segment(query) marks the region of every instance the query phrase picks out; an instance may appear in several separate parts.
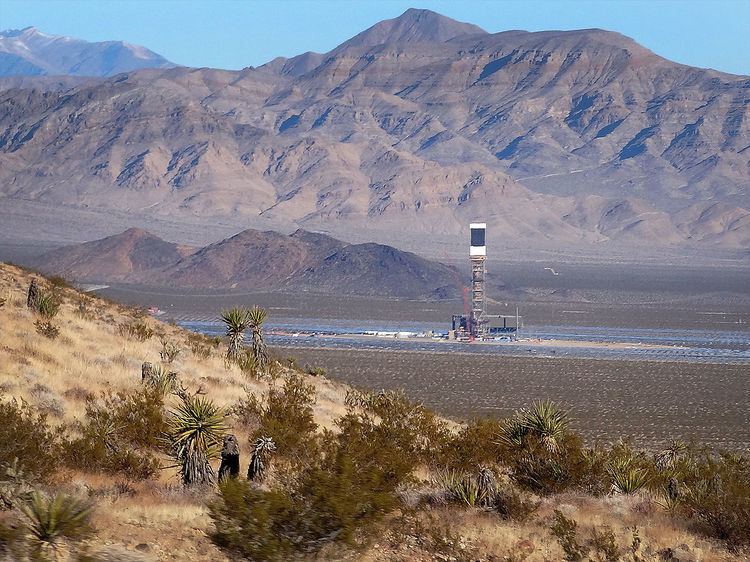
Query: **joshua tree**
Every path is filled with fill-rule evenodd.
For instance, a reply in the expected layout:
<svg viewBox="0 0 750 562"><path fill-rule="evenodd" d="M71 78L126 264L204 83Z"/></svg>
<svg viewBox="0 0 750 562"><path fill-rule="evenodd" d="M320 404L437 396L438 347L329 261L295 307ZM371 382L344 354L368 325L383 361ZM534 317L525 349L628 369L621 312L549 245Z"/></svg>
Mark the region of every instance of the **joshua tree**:
<svg viewBox="0 0 750 562"><path fill-rule="evenodd" d="M225 436L221 453L222 462L219 471L219 481L228 478L237 478L239 475L240 462L239 457L240 457L239 444L235 435L230 434Z"/></svg>
<svg viewBox="0 0 750 562"><path fill-rule="evenodd" d="M262 330L262 325L267 316L267 311L257 306L255 306L248 311L249 324L252 331L252 344L253 354L258 370L262 373L266 373L268 369L268 356L267 347L263 339Z"/></svg>
<svg viewBox="0 0 750 562"><path fill-rule="evenodd" d="M36 278L32 278L28 288L27 299L27 307L33 310L36 310L38 306L39 296L39 288L37 283Z"/></svg>
<svg viewBox="0 0 750 562"><path fill-rule="evenodd" d="M168 435L172 450L172 454L178 465L184 485L215 483L215 473L209 461L217 456L218 448L226 429L224 425L224 412L210 400L203 397L182 395L182 402L171 414Z"/></svg>
<svg viewBox="0 0 750 562"><path fill-rule="evenodd" d="M83 536L90 530L89 521L91 513L91 505L64 494L59 494L48 500L36 491L31 493L26 503L20 508L26 519L25 526L28 533L32 537L35 559L55 559L57 555L57 549L61 540L78 538Z"/></svg>
<svg viewBox="0 0 750 562"><path fill-rule="evenodd" d="M269 463L271 454L277 450L274 441L269 437L259 437L254 443L252 456L248 471L248 479L255 481L262 481Z"/></svg>
<svg viewBox="0 0 750 562"><path fill-rule="evenodd" d="M229 340L228 348L226 357L228 362L235 362L241 357L244 334L250 323L249 312L245 309L235 307L231 309L221 312L221 320L225 323Z"/></svg>

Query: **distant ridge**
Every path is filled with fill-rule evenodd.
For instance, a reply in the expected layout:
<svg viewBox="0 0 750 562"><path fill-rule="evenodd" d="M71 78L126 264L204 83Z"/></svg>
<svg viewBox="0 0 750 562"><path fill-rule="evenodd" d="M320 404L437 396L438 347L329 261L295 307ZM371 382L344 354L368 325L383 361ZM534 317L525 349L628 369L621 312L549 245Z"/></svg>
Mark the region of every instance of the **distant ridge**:
<svg viewBox="0 0 750 562"><path fill-rule="evenodd" d="M176 66L163 57L144 47L120 41L90 42L69 37L46 34L33 27L28 27L21 30L8 30L0 32L0 76L31 76L56 75L106 77L125 72L146 68L170 68Z"/></svg>
<svg viewBox="0 0 750 562"><path fill-rule="evenodd" d="M0 82L0 198L22 200L24 208L53 206L68 217L81 213L105 221L111 212L156 230L163 218L197 235L203 244L244 228L321 231L351 242L377 242L434 256L457 255L469 222L479 217L511 248L609 256L610 250L687 253L710 257L713 247L734 255L750 246L750 77L691 67L666 60L623 35L598 29L494 33L423 10L408 10L399 17L378 23L325 54L309 53L237 71L200 68L145 69L108 78L71 82L29 77ZM0 235L34 240L38 230L4 232L0 206ZM63 238L51 223L48 236Z"/></svg>
<svg viewBox="0 0 750 562"><path fill-rule="evenodd" d="M299 230L290 235L249 229L229 238L197 250L167 242L142 229L132 228L125 232L102 239L53 250L35 260L33 264L45 273L63 275L74 281L135 283L178 288L227 289L309 292L327 294L370 295L404 298L449 298L459 295L458 274L454 268L388 246L376 244L348 244L325 235Z"/></svg>

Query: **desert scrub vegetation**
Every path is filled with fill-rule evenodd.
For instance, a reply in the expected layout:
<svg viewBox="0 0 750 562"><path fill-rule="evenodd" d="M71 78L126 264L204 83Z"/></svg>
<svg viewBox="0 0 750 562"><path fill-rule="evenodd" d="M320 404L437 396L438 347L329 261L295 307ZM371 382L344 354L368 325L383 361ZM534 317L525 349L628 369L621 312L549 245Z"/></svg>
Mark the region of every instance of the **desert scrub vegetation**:
<svg viewBox="0 0 750 562"><path fill-rule="evenodd" d="M60 304L54 321L61 334L54 341L37 332L34 323L45 319L26 303L30 274L0 264L0 292L8 302L0 311L0 557L20 560L43 556L87 560L108 559L107 547L146 552L155 559L383 559L560 560L581 555L584 560L655 560L680 558L682 551L700 560L746 560L750 541L748 506L750 473L747 452L723 453L677 442L659 450L642 450L633 442L586 444L575 430L576 422L565 409L551 402L530 404L509 419L477 419L465 424L452 423L400 393L348 389L289 359L280 364L268 357L267 372L261 375L255 349L263 350L261 322L255 348L251 340L252 320L247 323L248 342L238 339L238 353L253 365L243 372L240 360L226 362L222 342L155 321L132 310L37 278L37 292L57 292ZM58 495L71 499L69 511L90 510L79 530L34 532L24 509L33 493L38 493L38 514L51 513ZM154 332L142 338L118 327L141 325ZM55 547L39 548L38 536L54 537ZM170 361L163 341L183 350ZM216 482L221 452L223 472Z"/></svg>
<svg viewBox="0 0 750 562"><path fill-rule="evenodd" d="M119 332L121 336L141 342L145 342L155 335L155 331L147 323L140 321L130 321L119 325Z"/></svg>

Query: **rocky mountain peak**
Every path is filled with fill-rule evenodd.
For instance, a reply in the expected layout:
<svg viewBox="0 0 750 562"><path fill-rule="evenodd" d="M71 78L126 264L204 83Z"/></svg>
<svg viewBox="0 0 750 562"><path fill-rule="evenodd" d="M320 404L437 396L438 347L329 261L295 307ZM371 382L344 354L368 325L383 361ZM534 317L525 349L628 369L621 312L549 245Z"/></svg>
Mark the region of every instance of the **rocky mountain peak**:
<svg viewBox="0 0 750 562"><path fill-rule="evenodd" d="M475 25L457 21L429 10L410 8L396 18L381 21L338 46L335 51L351 47L368 47L382 44L393 43L445 42L460 36L468 35L487 34L485 30Z"/></svg>

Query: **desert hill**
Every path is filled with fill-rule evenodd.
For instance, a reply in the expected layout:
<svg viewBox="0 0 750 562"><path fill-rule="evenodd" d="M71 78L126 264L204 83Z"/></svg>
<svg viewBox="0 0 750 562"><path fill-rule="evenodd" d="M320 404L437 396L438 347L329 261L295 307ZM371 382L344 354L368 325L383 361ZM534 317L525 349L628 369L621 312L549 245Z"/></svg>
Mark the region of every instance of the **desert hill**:
<svg viewBox="0 0 750 562"><path fill-rule="evenodd" d="M192 253L195 249L167 242L142 229L132 228L122 233L98 240L61 248L41 256L36 264L47 271L73 279L91 281L122 281L139 277L151 271L160 269L173 264Z"/></svg>
<svg viewBox="0 0 750 562"><path fill-rule="evenodd" d="M60 495L57 504L89 506L92 526L85 535L70 519L70 510L52 508L50 525L65 526L54 547L72 558L127 561L277 559L326 560L408 560L467 559L488 562L499 559L562 560L585 550L598 559L739 561L748 559L748 466L744 451L710 458L672 446L661 457L623 442L582 450L576 432L555 425L544 440L563 451L548 457L543 444L505 452L497 441L503 427L498 420L482 419L464 425L440 418L424 406L404 400L398 393L358 391L325 377L318 368L313 377L288 360L272 363L276 379L251 373L225 360L227 345L143 315L140 311L36 278L42 291L54 294L60 308L50 319L27 307L27 290L33 274L0 262L0 325L3 329L0 362L0 458L3 509L0 513L0 558L11 560L33 559L38 542L51 540L46 534L36 541L21 511L30 489L39 493L38 505L49 508L49 495ZM230 495L214 485L184 487L163 442L185 403L179 394L219 407L218 449L225 434L234 434L240 455L238 484L247 493ZM245 479L255 436L271 434L278 445L262 487ZM461 496L456 482L471 482L479 460L483 475L498 474L494 503ZM322 462L319 449L359 453L338 469ZM680 502L665 507L666 496L659 486L674 474L679 480ZM572 479L569 470L538 469L587 454L576 463L587 471ZM309 520L328 525L292 550L287 537L310 536ZM142 363L149 362L163 378L160 384L143 376ZM293 476L306 477L314 469L315 484L295 489ZM169 345L182 350L166 363L158 362ZM216 510L217 501L234 498L224 518ZM337 540L341 530L359 530L352 541ZM526 465L536 470L530 484L520 478ZM294 503L308 492L314 489L316 503ZM659 482L643 487L645 469ZM211 454L209 462L215 472L221 460ZM295 442L309 445L291 456ZM530 486L555 486L536 493ZM43 325L50 324L59 331L54 335ZM236 552L243 545L253 553Z"/></svg>
<svg viewBox="0 0 750 562"><path fill-rule="evenodd" d="M167 68L175 66L165 58L143 47L120 41L90 42L69 37L46 34L32 26L21 30L10 30L0 31L0 76L31 76L54 75L85 76L111 76L124 72L145 68Z"/></svg>
<svg viewBox="0 0 750 562"><path fill-rule="evenodd" d="M346 240L377 241L434 254L449 237L465 231L467 223L481 216L508 243L542 247L551 243L576 247L611 241L637 247L709 245L739 249L750 244L749 78L672 63L619 34L601 30L490 33L425 10L409 10L398 18L377 24L326 54L309 53L236 72L208 69L143 70L63 88L29 80L0 87L0 197L58 205L61 212L111 210L192 224L198 219L284 230L324 230Z"/></svg>
<svg viewBox="0 0 750 562"><path fill-rule="evenodd" d="M271 231L247 230L214 244L198 249L181 246L166 241L142 229L131 228L123 233L98 240L52 250L36 259L33 264L44 272L61 275L77 281L123 282L182 288L210 288L259 290L306 291L329 294L374 295L410 298L424 297L441 298L457 296L460 289L460 280L456 269L389 246L371 243L351 245L326 235L299 230L289 235Z"/></svg>

